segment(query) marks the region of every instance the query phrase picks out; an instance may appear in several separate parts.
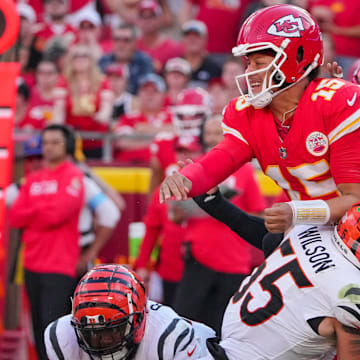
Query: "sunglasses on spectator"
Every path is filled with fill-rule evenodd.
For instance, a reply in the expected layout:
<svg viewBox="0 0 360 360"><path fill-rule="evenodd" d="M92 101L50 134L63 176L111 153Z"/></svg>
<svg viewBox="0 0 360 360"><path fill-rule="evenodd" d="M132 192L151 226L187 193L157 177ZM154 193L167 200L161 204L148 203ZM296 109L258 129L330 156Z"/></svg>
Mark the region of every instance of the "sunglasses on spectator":
<svg viewBox="0 0 360 360"><path fill-rule="evenodd" d="M130 37L113 37L113 41L122 42L129 43L133 41L134 39Z"/></svg>

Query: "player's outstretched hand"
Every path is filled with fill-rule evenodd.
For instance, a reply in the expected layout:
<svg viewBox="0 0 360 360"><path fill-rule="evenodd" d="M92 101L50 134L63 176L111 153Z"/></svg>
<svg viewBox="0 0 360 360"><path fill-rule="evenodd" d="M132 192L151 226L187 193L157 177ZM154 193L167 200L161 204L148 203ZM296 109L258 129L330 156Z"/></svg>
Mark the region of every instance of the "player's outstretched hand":
<svg viewBox="0 0 360 360"><path fill-rule="evenodd" d="M293 219L293 215L291 207L286 203L276 203L270 208L265 209L265 225L269 232L277 233L281 233L286 231L292 224Z"/></svg>
<svg viewBox="0 0 360 360"><path fill-rule="evenodd" d="M343 78L343 74L342 67L335 61L331 63L327 63L327 69L331 77L342 78Z"/></svg>
<svg viewBox="0 0 360 360"><path fill-rule="evenodd" d="M190 191L192 186L192 182L187 178L183 175L178 172L179 171L174 171L172 175L166 177L162 183L160 187L160 194L159 199L160 203L164 203L167 200L188 200L188 195L187 195Z"/></svg>

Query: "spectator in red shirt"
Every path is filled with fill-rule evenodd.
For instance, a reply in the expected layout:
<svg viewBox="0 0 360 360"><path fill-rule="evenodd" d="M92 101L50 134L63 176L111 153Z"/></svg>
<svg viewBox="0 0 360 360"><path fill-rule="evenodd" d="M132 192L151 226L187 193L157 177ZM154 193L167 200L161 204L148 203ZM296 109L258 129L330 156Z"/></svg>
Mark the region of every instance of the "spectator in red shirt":
<svg viewBox="0 0 360 360"><path fill-rule="evenodd" d="M168 60L165 66L164 71L164 76L167 87L167 91L165 103L167 106L171 106L175 105L177 97L184 89L188 87L189 82L191 74L191 67L187 60L180 58L176 57Z"/></svg>
<svg viewBox="0 0 360 360"><path fill-rule="evenodd" d="M90 7L95 8L95 1L93 0L68 0L68 16L72 17L77 15L80 12L85 9ZM26 4L27 3L32 6L36 13L39 19L43 19L44 15L44 1L42 0L26 0ZM19 2L24 0L16 0L19 1Z"/></svg>
<svg viewBox="0 0 360 360"><path fill-rule="evenodd" d="M38 64L36 71L36 85L31 89L31 93L27 113L23 120L19 123L19 127L34 130L41 130L53 120L53 112L55 89L56 88L59 76L58 70L56 64L50 61L44 60Z"/></svg>
<svg viewBox="0 0 360 360"><path fill-rule="evenodd" d="M66 16L68 12L69 8L68 0L45 0L44 5L44 23L40 24L39 30L35 34L35 41L34 46L37 51L41 53L45 50L46 45L48 41L54 37L62 37L66 42L68 46L75 43L77 36L77 32L66 20Z"/></svg>
<svg viewBox="0 0 360 360"><path fill-rule="evenodd" d="M121 136L117 141L115 145L115 159L125 162L149 164L150 160L150 146L155 135L160 132L168 130L172 131L172 115L169 109L164 108L164 104L166 87L163 78L155 74L146 74L140 81L140 88L138 93L139 105L139 113L121 117L115 127L114 132Z"/></svg>
<svg viewBox="0 0 360 360"><path fill-rule="evenodd" d="M73 150L69 145L72 134L67 127L56 125L52 125L43 130L42 137L43 155L45 163L44 168L29 175L21 188L19 195L9 212L10 226L23 229L22 241L25 245L24 257L25 279L26 288L30 303L34 335L36 347L40 360L47 360L43 338L43 332L48 324L60 316L67 314L71 309L70 298L73 292L76 280L76 268L80 253L78 225L79 217L84 201L83 174L67 157Z"/></svg>
<svg viewBox="0 0 360 360"><path fill-rule="evenodd" d="M169 59L176 57L181 57L183 54L183 48L181 44L161 32L162 22L162 9L158 2L153 0L143 0L139 3L138 10L137 25L141 31L141 35L138 41L138 48L149 55L152 58L155 71L159 73L162 71L165 64Z"/></svg>
<svg viewBox="0 0 360 360"><path fill-rule="evenodd" d="M219 333L223 314L229 300L247 274L252 270L251 247L222 223L210 217L201 211L193 202L185 201L182 203L187 212L187 220L185 240L184 246L186 250L184 275L179 284L174 303L174 307L179 314L195 320L203 322L213 328ZM225 195L241 208L253 213L261 213L265 208L265 203L254 176L254 170L248 163L227 179L220 187ZM205 123L202 136L207 151L219 143L223 136L221 129L221 118L217 115L208 119Z"/></svg>
<svg viewBox="0 0 360 360"><path fill-rule="evenodd" d="M111 116L113 103L113 94L109 87L104 75L100 71L97 65L96 60L91 53L91 49L83 45L75 45L70 49L64 71L66 83L62 94L58 95L56 102L57 110L54 121L57 123L62 123L66 122L77 130L105 133L108 131L111 120ZM94 139L84 139L83 143L83 147L85 155L90 158L102 158L102 141Z"/></svg>

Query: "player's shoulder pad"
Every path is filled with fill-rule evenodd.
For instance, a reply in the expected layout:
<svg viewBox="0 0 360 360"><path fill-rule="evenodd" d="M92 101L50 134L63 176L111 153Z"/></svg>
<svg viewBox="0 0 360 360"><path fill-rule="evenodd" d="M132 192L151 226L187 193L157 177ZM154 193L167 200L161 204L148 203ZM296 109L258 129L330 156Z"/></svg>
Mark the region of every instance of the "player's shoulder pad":
<svg viewBox="0 0 360 360"><path fill-rule="evenodd" d="M356 284L351 283L345 286L339 291L336 306L334 311L335 313L336 319L344 325L360 329L360 283Z"/></svg>
<svg viewBox="0 0 360 360"><path fill-rule="evenodd" d="M238 96L240 97L233 98L224 109L223 112L224 115L226 111L231 110L237 111L241 111L245 109L250 108L254 109L254 107L248 102L247 101L247 96Z"/></svg>
<svg viewBox="0 0 360 360"><path fill-rule="evenodd" d="M75 332L71 325L71 314L62 317L49 324L46 329L44 335L45 344L47 355L50 360L56 360L60 359L67 360L79 358L80 349L77 341Z"/></svg>
<svg viewBox="0 0 360 360"><path fill-rule="evenodd" d="M163 358L163 359L167 358L166 354L174 354L182 349L187 342L194 337L194 330L191 325L191 323L185 320L169 307L150 301L148 303L147 331L152 330L155 332L158 331L157 348L159 359Z"/></svg>
<svg viewBox="0 0 360 360"><path fill-rule="evenodd" d="M152 302L148 302L148 308L149 312L147 321L150 321L150 326L147 330L153 329L153 333L158 332L156 348L157 354L159 359L185 359L189 357L196 358L205 351L206 346L204 345L208 337L213 337L215 333L213 330L199 323L195 323L199 326L193 326L196 324L191 321L181 317L173 310L170 307ZM203 338L203 341L199 340Z"/></svg>
<svg viewBox="0 0 360 360"><path fill-rule="evenodd" d="M248 117L248 111L254 111L255 109L253 106L246 101L246 97L242 96L238 96L240 97L234 98L232 99L223 110L223 122L226 123L236 119L236 122L238 122L240 117L244 116Z"/></svg>

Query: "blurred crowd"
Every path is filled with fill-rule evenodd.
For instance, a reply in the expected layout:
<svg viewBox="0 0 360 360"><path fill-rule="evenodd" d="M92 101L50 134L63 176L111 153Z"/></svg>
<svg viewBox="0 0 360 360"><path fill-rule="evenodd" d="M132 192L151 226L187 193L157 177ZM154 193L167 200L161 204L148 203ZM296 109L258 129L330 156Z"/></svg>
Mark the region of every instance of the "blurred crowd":
<svg viewBox="0 0 360 360"><path fill-rule="evenodd" d="M101 158L103 154L101 135L115 134L110 151L113 158L125 162L148 164L150 159L148 147L156 134L172 126L172 108L179 93L185 88L202 87L208 91L212 99L211 112L220 114L227 102L239 94L233 77L245 70L243 60L231 57L231 49L235 45L238 31L244 19L260 7L287 2L274 0L214 1L184 0L180 1L132 0L117 1L111 0L47 0L43 2L37 0L19 1L17 5L21 20L20 34L14 51L17 59L21 64L21 72L18 85L18 102L15 127L28 130L40 130L50 123L66 124L83 133L83 149L87 158ZM322 27L325 43L325 63L336 60L342 67L346 79L351 79L351 66L360 55L359 4L349 0L338 2L327 0L297 0L288 2L308 9L317 19Z"/></svg>
<svg viewBox="0 0 360 360"><path fill-rule="evenodd" d="M196 0L17 0L17 6L21 21L19 38L11 53L21 65L18 87L15 128L26 133L42 133L24 145L28 164L43 164L25 172L42 171L44 175L31 181L49 181L52 151L59 151L56 165L64 163L80 178L86 177L84 189L73 183L64 185L86 193L86 181L93 192L88 197L88 225L79 229L81 237L91 235L92 240L81 243L77 238L70 270L61 275L73 278L81 275L96 258L110 236L125 206L123 200L79 164L75 152L78 147L71 135L74 129L86 160L104 159L105 137L111 137L110 152L114 162L125 166L140 165L149 167L152 173L147 210L140 235L143 241L137 258L133 265L149 287L152 298L174 307L180 314L206 323L218 331L228 299L246 275L263 260L262 255L219 222L206 215L192 201L159 203L158 198L160 181L188 159L196 160L222 140L221 115L227 103L239 94L235 78L245 70L245 61L231 55L241 24L245 18L259 8L280 3L290 3L308 9L321 25L324 37L325 63L336 61L342 67L345 80L352 80L360 58L360 3L352 0L335 1L329 0L246 0L218 1ZM268 203L261 193L252 164L247 164L223 183L220 188L224 195L244 210L261 216ZM47 268L28 263L25 267L33 313L42 313L40 294L34 283L45 287L54 280L35 276L60 272L51 265ZM42 331L48 323L70 309L61 307L58 312L33 321L41 331L37 333L36 344L41 359L46 357L42 340ZM16 227L33 231L31 223L18 221L24 203L18 203L12 211L13 223ZM160 238L161 242L155 277L149 266L150 255ZM45 193L44 212L49 206L48 191L53 191L47 186L38 188ZM16 194L8 205L12 204L19 195L20 184L14 184ZM20 199L34 195L28 185L29 195L25 187ZM67 294L71 294L74 283L69 281ZM54 149L62 141L65 149ZM329 77L325 66L321 76ZM111 212L113 219L102 216ZM32 253L29 259L37 258L38 254ZM76 216L81 217L79 203ZM42 247L41 256L48 256Z"/></svg>

